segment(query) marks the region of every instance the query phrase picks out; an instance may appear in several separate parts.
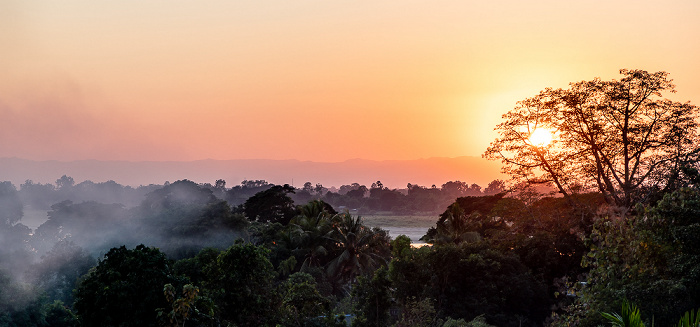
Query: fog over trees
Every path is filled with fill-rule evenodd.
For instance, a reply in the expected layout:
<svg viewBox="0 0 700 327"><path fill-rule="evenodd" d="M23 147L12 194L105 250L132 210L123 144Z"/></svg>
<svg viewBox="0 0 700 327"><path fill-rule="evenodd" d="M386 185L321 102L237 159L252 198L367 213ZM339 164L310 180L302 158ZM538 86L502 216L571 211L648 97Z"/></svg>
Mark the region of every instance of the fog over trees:
<svg viewBox="0 0 700 327"><path fill-rule="evenodd" d="M0 182L0 326L545 326L653 325L697 326L700 304L700 169L696 138L697 106L658 99L661 91L673 89L667 74L622 69L622 80L572 83L569 90L545 90L538 96L521 102L496 129L501 133L484 156L503 161L512 181L495 180L484 186L455 180L439 185L407 184L405 188L387 188L380 179L368 185L353 183L333 188L309 181L299 187L276 185L263 180L245 180L231 187L223 178L204 184L183 179L170 183L133 187L107 182L77 181L65 174L51 184ZM407 223L420 216L433 217L434 223L416 244L407 235L390 235L384 226L369 226L362 216L401 217ZM546 125L555 134L551 143L533 141L530 135ZM25 213L45 213L43 221L25 225Z"/></svg>
<svg viewBox="0 0 700 327"><path fill-rule="evenodd" d="M220 276L205 271L212 261L197 263L204 253L211 253L207 260L217 259L220 253L238 242L257 246L272 269L276 281L303 272L314 281L308 287L326 304L321 308L303 309L318 314L331 310L332 296L348 297L351 284L359 277L387 265L389 258L389 238L386 231L365 226L359 216L350 216L350 210L355 214L433 214L439 211L437 203L449 203L454 196L483 194L481 186L457 181L429 187L410 184L404 189L387 189L379 180L368 187L357 183L329 189L320 184L305 183L302 188L271 184L263 180L246 180L229 188L223 179L200 184L185 180L169 183L136 187L124 186L114 182L77 181L64 174L53 184L34 183L30 179L17 187L8 181L0 183L0 215L2 219L0 260L2 321L9 325L48 324L49 315L58 315L69 325L79 320L75 314L87 310L89 315L78 315L84 325L128 324L120 320L99 320L106 315L116 319L120 310L135 311L133 323L143 320L152 309L129 308L122 303L114 309L108 308L114 302L126 302L134 294L121 293L102 300L91 298L84 278L98 273L89 271L95 267L111 271L118 268L100 268L108 261L145 251L164 260L174 260L181 277L159 281L181 288L187 279L198 282L197 287L203 287ZM23 224L24 211L45 213L44 221L31 228ZM504 187L503 181L494 181L483 191L500 193ZM161 310L167 305L160 291L147 296L156 296ZM207 319L235 321L238 317L218 315ZM117 269L138 271L152 268L134 266ZM293 307L300 305L294 302L286 304ZM319 292L314 284L321 282ZM193 264L199 268L184 268ZM295 317L302 320L310 317Z"/></svg>

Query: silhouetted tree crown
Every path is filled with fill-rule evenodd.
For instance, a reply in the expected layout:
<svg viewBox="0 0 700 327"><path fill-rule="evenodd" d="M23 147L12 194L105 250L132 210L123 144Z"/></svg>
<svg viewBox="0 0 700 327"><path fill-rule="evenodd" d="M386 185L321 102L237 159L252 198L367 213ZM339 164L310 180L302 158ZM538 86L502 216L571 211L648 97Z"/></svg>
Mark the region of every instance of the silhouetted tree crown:
<svg viewBox="0 0 700 327"><path fill-rule="evenodd" d="M297 214L297 210L292 199L287 194L294 193L296 189L286 184L282 186L276 185L266 190L257 193L246 201L243 207L246 217L252 221L267 222L278 222L284 225L288 224L291 219Z"/></svg>
<svg viewBox="0 0 700 327"><path fill-rule="evenodd" d="M675 189L687 179L688 168L695 172L700 152L697 131L698 107L689 103L675 102L661 97L662 92L674 92L674 85L666 72L651 73L641 70L621 69L621 80L604 81L599 79L572 83L568 89L545 89L535 96L518 102L515 108L503 115L504 121L496 127L500 137L492 142L484 154L485 158L503 161L503 172L512 176L518 181L553 184L559 192L565 195L593 190L600 191L611 205L629 209L635 202L647 200L655 194ZM548 144L537 144L528 138L539 128L553 132L553 141Z"/></svg>

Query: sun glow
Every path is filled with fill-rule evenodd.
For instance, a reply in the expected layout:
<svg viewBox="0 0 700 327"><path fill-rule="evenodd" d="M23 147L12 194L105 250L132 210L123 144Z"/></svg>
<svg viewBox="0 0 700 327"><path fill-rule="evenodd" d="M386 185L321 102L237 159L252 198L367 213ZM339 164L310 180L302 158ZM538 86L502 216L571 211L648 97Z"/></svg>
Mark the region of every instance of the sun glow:
<svg viewBox="0 0 700 327"><path fill-rule="evenodd" d="M538 128L533 131L529 136L529 140L532 145L540 147L545 146L550 144L553 138L552 132L545 128Z"/></svg>

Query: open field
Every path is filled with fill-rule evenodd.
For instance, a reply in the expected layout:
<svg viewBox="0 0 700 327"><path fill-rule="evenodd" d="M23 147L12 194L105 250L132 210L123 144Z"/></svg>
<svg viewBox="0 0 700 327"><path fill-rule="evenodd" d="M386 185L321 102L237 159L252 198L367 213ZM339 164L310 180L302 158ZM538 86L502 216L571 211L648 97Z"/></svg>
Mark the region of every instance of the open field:
<svg viewBox="0 0 700 327"><path fill-rule="evenodd" d="M403 216L399 215L360 215L365 225L373 227L413 227L426 228L433 227L438 219L438 215L431 216L421 215L413 216L407 215Z"/></svg>
<svg viewBox="0 0 700 327"><path fill-rule="evenodd" d="M390 236L394 238L400 235L405 235L409 237L413 243L422 243L419 239L427 232L428 228L435 226L438 216L403 216L381 215L368 215L362 217L364 224L373 227L379 227L388 231Z"/></svg>

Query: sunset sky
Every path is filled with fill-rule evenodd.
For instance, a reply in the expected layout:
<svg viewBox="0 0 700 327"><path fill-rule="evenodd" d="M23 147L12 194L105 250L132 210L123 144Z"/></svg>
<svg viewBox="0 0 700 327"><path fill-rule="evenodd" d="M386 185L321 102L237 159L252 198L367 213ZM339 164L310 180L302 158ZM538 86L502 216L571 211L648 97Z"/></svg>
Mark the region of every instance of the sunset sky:
<svg viewBox="0 0 700 327"><path fill-rule="evenodd" d="M288 1L188 1L0 0L0 156L40 160L113 160L284 159L339 161L354 158L381 160L439 157L480 156L495 136L493 128L516 101L532 96L546 87L566 87L568 83L592 78L617 79L620 68L668 71L678 87L672 99L700 104L700 1L519 1Z"/></svg>

